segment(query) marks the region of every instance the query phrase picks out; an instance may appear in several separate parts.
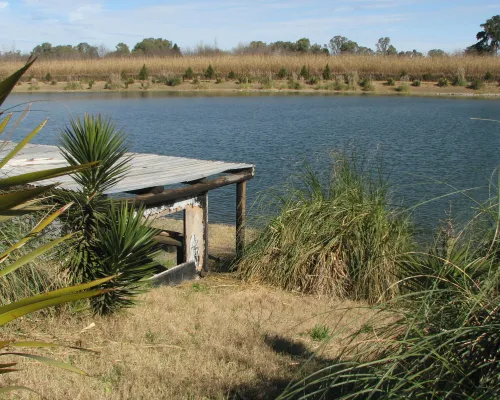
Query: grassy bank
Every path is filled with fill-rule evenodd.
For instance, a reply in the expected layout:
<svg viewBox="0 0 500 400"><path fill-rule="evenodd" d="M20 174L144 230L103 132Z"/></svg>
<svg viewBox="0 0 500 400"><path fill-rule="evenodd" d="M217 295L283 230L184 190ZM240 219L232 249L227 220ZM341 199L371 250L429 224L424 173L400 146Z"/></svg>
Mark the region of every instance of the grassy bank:
<svg viewBox="0 0 500 400"><path fill-rule="evenodd" d="M407 75L412 79L418 79L424 81L437 81L443 77L453 81L461 72L469 80L489 78L493 81L500 79L500 60L496 57L451 56L447 57L419 57L413 58L405 57L348 55L332 57L321 55L223 55L216 56L150 57L111 58L82 60L40 60L31 68L29 76L25 76L26 80L34 78L40 81L44 79L50 74L50 80L62 81L91 79L98 80L107 80L113 75L122 74L126 77L137 77L143 65L147 67L150 76L160 77L169 75L182 76L188 68L192 69L194 75L203 75L210 64L214 68L214 74L224 78L232 76L236 78L241 76L256 79L267 77L276 77L281 71L288 75L299 75L304 65L310 75L321 77L327 62L333 76L356 71L362 77L369 77L375 80L383 80ZM3 60L0 64L0 76L6 76L20 67L23 63Z"/></svg>
<svg viewBox="0 0 500 400"><path fill-rule="evenodd" d="M199 82L187 81L174 86L169 86L164 83L151 82L143 83L136 81L126 86L120 83L110 88L108 81L94 81L90 87L88 81L57 82L52 83L46 82L25 82L19 85L14 89L14 93L65 93L69 92L92 93L128 92L142 93L146 92L187 93L197 93L201 92L218 94L245 93L290 93L345 94L397 95L434 96L479 97L495 98L500 95L500 87L495 83L485 83L481 89L476 90L466 86L439 86L437 82L420 82L419 86L414 86L405 81L395 81L395 85L388 85L386 81L370 81L370 90L367 90L358 83L351 87L342 82L328 81L319 81L315 84L311 84L304 81L274 80L263 82L240 83L232 80L219 82L203 80Z"/></svg>

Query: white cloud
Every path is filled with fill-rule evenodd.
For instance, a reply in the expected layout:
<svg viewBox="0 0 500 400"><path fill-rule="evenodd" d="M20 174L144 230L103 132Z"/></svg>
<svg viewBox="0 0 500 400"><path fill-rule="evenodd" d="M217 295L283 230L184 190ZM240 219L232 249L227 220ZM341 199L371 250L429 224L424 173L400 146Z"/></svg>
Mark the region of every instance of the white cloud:
<svg viewBox="0 0 500 400"><path fill-rule="evenodd" d="M90 4L81 6L69 12L68 17L69 22L75 22L85 20L97 14L101 13L103 9L101 4Z"/></svg>
<svg viewBox="0 0 500 400"><path fill-rule="evenodd" d="M9 3L6 1L0 1L0 9L4 9L4 8L8 7Z"/></svg>

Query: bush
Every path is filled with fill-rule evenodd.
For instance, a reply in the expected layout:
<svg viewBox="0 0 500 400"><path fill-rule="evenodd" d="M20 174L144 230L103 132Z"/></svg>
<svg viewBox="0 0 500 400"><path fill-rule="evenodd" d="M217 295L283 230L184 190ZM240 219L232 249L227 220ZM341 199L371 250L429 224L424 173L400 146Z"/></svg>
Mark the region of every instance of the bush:
<svg viewBox="0 0 500 400"><path fill-rule="evenodd" d="M300 81L298 81L290 79L288 82L288 88L291 89L295 90L299 90L303 89L303 86Z"/></svg>
<svg viewBox="0 0 500 400"><path fill-rule="evenodd" d="M284 195L270 201L270 207L278 209L280 213L271 219L255 241L245 249L245 254L238 264L238 270L243 278L262 281L284 289L309 293L329 295L339 299L348 298L372 302L393 297L399 291L396 284L398 257L410 249L410 226L406 214L391 206L388 188L381 177L373 178L354 156L340 153L333 160L331 176L323 180L308 168L300 180L291 183Z"/></svg>
<svg viewBox="0 0 500 400"><path fill-rule="evenodd" d="M125 83L128 85L134 84L135 82L135 80L131 77L127 78L127 79Z"/></svg>
<svg viewBox="0 0 500 400"><path fill-rule="evenodd" d="M405 83L401 83L397 88L396 86L395 91L403 93L408 93L410 92L410 88L409 84Z"/></svg>
<svg viewBox="0 0 500 400"><path fill-rule="evenodd" d="M327 64L324 69L322 73L322 76L324 80L331 80L332 78L331 72L328 64Z"/></svg>
<svg viewBox="0 0 500 400"><path fill-rule="evenodd" d="M474 90L480 90L484 88L485 84L483 80L479 79L474 79L468 87Z"/></svg>
<svg viewBox="0 0 500 400"><path fill-rule="evenodd" d="M100 314L106 314L131 305L134 297L138 293L139 281L153 273L152 262L155 231L143 219L143 210L134 211L125 204L117 205L104 197L104 193L122 179L129 169L130 156L126 156L127 149L124 132L116 130L111 120L85 115L84 119L73 119L60 135L60 146L62 154L70 165L100 161L97 167L76 173L72 176L83 190L78 192L58 192L57 197L63 204L71 200L74 204L72 211L62 219L64 231L81 233L74 238L71 250L66 256L67 268L71 280L75 283L85 282L105 276L120 274L106 286L114 291L97 297L91 302L93 311Z"/></svg>
<svg viewBox="0 0 500 400"><path fill-rule="evenodd" d="M412 86L416 87L420 87L421 85L421 81L419 80L415 80L412 82Z"/></svg>
<svg viewBox="0 0 500 400"><path fill-rule="evenodd" d="M457 75L454 80L453 83L454 86L467 86L468 83L466 78L465 75L465 71L463 68L459 68Z"/></svg>
<svg viewBox="0 0 500 400"><path fill-rule="evenodd" d="M75 91L83 89L81 83L78 81L68 81L65 86L64 89L65 90Z"/></svg>
<svg viewBox="0 0 500 400"><path fill-rule="evenodd" d="M485 74L484 79L485 81L489 82L494 80L494 76L491 72L487 71Z"/></svg>
<svg viewBox="0 0 500 400"><path fill-rule="evenodd" d="M371 79L366 77L362 79L359 84L365 92L366 91L375 91L375 87Z"/></svg>
<svg viewBox="0 0 500 400"><path fill-rule="evenodd" d="M285 68L281 68L277 74L277 78L281 80L286 79L288 76L288 72Z"/></svg>
<svg viewBox="0 0 500 400"><path fill-rule="evenodd" d="M498 210L498 197L480 206L480 212L455 234L440 234L429 250L406 255L400 259L401 296L377 307L376 315L364 326L376 326L377 329L361 329L338 357L339 362L326 367L289 388L279 399L298 399L300 394L313 392L320 398L334 398L365 399L368 392L378 399L420 398L425 399L498 399L500 392L500 276L498 268L500 250L497 234L500 217L494 210Z"/></svg>
<svg viewBox="0 0 500 400"><path fill-rule="evenodd" d="M204 75L206 79L210 80L214 79L215 75L215 71L211 64L209 64L209 65L206 70L205 69Z"/></svg>
<svg viewBox="0 0 500 400"><path fill-rule="evenodd" d="M234 71L231 70L228 74L227 77L227 79L232 80L236 79L236 75Z"/></svg>
<svg viewBox="0 0 500 400"><path fill-rule="evenodd" d="M51 83L51 85L56 85L57 83L57 81L56 80L52 80Z"/></svg>
<svg viewBox="0 0 500 400"><path fill-rule="evenodd" d="M311 75L307 81L308 84L313 85L317 84L320 80L321 79L317 76L313 75Z"/></svg>
<svg viewBox="0 0 500 400"><path fill-rule="evenodd" d="M49 71L45 76L45 81L49 82L52 80L52 76Z"/></svg>
<svg viewBox="0 0 500 400"><path fill-rule="evenodd" d="M176 86L181 84L182 83L182 79L180 77L176 76L175 77L171 77L166 80L166 85L169 86Z"/></svg>
<svg viewBox="0 0 500 400"><path fill-rule="evenodd" d="M299 75L302 79L307 80L309 77L309 69L305 66L307 65L303 65L303 66L299 74Z"/></svg>
<svg viewBox="0 0 500 400"><path fill-rule="evenodd" d="M137 78L139 80L144 81L148 80L149 76L149 71L147 68L145 64L143 64L143 66L140 71Z"/></svg>
<svg viewBox="0 0 500 400"><path fill-rule="evenodd" d="M450 84L449 83L448 79L447 79L443 77L441 78L440 78L437 84L437 86L442 87L446 87Z"/></svg>
<svg viewBox="0 0 500 400"><path fill-rule="evenodd" d="M395 86L395 82L396 83L394 79L393 78L389 78L386 83L389 86Z"/></svg>
<svg viewBox="0 0 500 400"><path fill-rule="evenodd" d="M93 79L90 79L88 82L88 89L92 89L93 85L95 82Z"/></svg>
<svg viewBox="0 0 500 400"><path fill-rule="evenodd" d="M433 75L430 73L424 73L422 76L422 80L426 82L432 82L434 79L434 75Z"/></svg>
<svg viewBox="0 0 500 400"><path fill-rule="evenodd" d="M268 76L266 76L260 79L261 88L264 89L269 89L273 88L274 84L272 77Z"/></svg>
<svg viewBox="0 0 500 400"><path fill-rule="evenodd" d="M186 80L192 80L194 75L191 67L188 67L185 71L183 75L183 79Z"/></svg>

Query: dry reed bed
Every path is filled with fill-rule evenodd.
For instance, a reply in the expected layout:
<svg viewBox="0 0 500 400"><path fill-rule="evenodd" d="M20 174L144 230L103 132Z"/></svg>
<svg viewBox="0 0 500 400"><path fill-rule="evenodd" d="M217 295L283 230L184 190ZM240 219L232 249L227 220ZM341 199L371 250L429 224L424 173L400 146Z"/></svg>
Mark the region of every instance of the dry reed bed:
<svg viewBox="0 0 500 400"><path fill-rule="evenodd" d="M82 79L108 79L110 75L124 73L129 76L136 76L144 63L152 75L175 74L180 75L184 73L187 67L191 67L196 74L201 74L210 63L219 74L226 75L232 70L235 74L244 74L252 76L264 76L277 73L282 67L298 75L303 65L308 66L312 74L320 75L325 65L329 64L333 74L338 74L355 71L362 76L370 76L374 79L385 79L389 77L397 77L406 72L410 77L421 79L426 75L434 80L443 76L451 78L456 76L459 70L464 72L469 79L482 78L489 71L496 79L500 79L500 57L460 56L438 57L433 58L425 57L414 58L387 56L364 56L350 55L331 57L319 55L223 55L221 56L200 56L131 58L112 58L89 60L39 60L30 70L34 78L41 79L49 72L55 80ZM23 63L12 61L1 61L0 66L0 76L6 76L20 67Z"/></svg>

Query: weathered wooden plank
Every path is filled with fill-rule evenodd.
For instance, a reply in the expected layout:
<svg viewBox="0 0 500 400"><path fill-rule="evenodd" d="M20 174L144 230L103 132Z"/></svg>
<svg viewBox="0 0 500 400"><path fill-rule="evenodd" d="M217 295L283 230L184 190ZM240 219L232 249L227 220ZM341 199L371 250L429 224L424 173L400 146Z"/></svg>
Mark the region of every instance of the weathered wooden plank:
<svg viewBox="0 0 500 400"><path fill-rule="evenodd" d="M187 262L195 262L196 270L200 273L208 271L208 260L207 211L208 204L207 200L208 196L206 193L196 197L194 202L186 206L184 213L185 252L185 258Z"/></svg>
<svg viewBox="0 0 500 400"><path fill-rule="evenodd" d="M236 188L236 254L238 258L242 256L244 251L245 245L245 236L246 214L246 180L241 182L237 183Z"/></svg>

